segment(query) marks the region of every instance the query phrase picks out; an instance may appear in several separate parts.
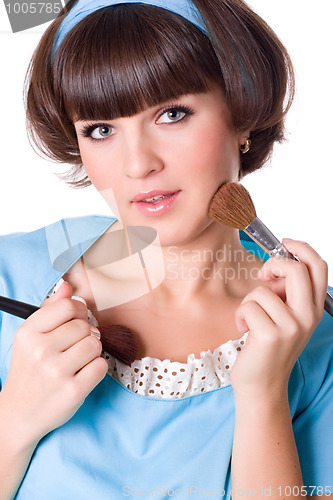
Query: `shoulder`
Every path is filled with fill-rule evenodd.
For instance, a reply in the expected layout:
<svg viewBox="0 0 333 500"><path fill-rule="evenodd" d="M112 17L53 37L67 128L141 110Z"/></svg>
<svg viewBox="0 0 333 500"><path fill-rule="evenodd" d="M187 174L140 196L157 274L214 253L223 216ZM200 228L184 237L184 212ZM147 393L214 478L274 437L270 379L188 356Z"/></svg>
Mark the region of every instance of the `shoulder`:
<svg viewBox="0 0 333 500"><path fill-rule="evenodd" d="M300 357L300 361L305 378L307 379L311 378L311 380L318 379L320 380L331 371L333 374L333 317L325 311L322 319L316 328ZM329 287L328 292L333 296L333 289Z"/></svg>
<svg viewBox="0 0 333 500"><path fill-rule="evenodd" d="M0 295L38 306L46 297L48 292L75 262L117 219L110 217L89 216L85 217L63 219L47 226L28 233L18 233L0 236ZM22 322L21 318L0 312L0 380L5 381L9 369L10 355L13 338L15 332Z"/></svg>
<svg viewBox="0 0 333 500"><path fill-rule="evenodd" d="M325 311L322 319L313 333L308 343L301 354L292 372L289 383L289 388L291 404L294 408L293 414L298 415L306 416L310 419L317 418L319 413L328 411L333 412L333 318ZM329 292L332 293L332 288L329 288Z"/></svg>
<svg viewBox="0 0 333 500"><path fill-rule="evenodd" d="M318 395L324 388L331 392L331 398L333 402L333 318L325 311L322 319L316 328L298 360L293 371L290 384L296 393L300 388L300 381L302 388L301 407L298 407L300 411L309 405ZM330 286L328 291L332 294L333 289Z"/></svg>
<svg viewBox="0 0 333 500"><path fill-rule="evenodd" d="M40 300L44 298L43 294L48 292L47 287L52 286L53 281L59 279L78 258L115 222L116 218L101 216L86 216L63 219L31 232L23 233L14 233L0 237L0 286L2 294L20 300L27 300L25 290L29 287L39 291L35 298L35 303L40 293Z"/></svg>
<svg viewBox="0 0 333 500"><path fill-rule="evenodd" d="M333 458L333 449L332 445L333 433L332 417L333 413L333 319L326 311L323 317L297 362L290 378L289 388L290 406L293 419L293 428L305 485L315 485L319 488L311 492L320 494L322 490L332 484L333 478L332 468Z"/></svg>

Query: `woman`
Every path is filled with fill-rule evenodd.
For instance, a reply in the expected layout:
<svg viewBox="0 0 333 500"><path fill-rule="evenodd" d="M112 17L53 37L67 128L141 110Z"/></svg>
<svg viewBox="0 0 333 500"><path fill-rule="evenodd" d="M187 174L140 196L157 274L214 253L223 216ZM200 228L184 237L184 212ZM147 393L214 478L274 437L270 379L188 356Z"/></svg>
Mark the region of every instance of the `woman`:
<svg viewBox="0 0 333 500"><path fill-rule="evenodd" d="M284 240L285 246L303 262L270 259L263 266L263 257L255 246L240 240L237 231L214 223L207 215L210 199L222 181L236 181L263 165L276 142L283 139L283 119L293 96L292 68L286 51L271 30L242 2L201 1L194 3L155 2L126 4L76 3L67 17L62 16L48 29L33 59L27 95L27 110L33 136L50 157L75 165L69 181L82 185L91 182L120 214L121 222L104 218L69 220L30 234L2 239L3 294L38 304L62 277L67 281L25 322L3 315L1 416L3 424L2 441L7 461L1 465L4 498L45 498L51 488L53 498L117 498L140 495L244 496L245 492L265 496L330 495L332 452L323 431L330 421L330 394L332 390L331 318L322 319L328 268L315 251L302 242ZM150 227L158 234L153 256L154 271L159 275L158 248L162 251L165 277L143 294L139 277L113 267L114 234L123 227ZM87 307L71 295L83 297L97 323L125 324L133 330L138 346L137 361L129 368L101 353L101 342L90 335ZM124 291L122 301L114 303L120 289ZM28 271L24 276L18 263L23 262ZM289 86L289 104L283 107Z"/></svg>

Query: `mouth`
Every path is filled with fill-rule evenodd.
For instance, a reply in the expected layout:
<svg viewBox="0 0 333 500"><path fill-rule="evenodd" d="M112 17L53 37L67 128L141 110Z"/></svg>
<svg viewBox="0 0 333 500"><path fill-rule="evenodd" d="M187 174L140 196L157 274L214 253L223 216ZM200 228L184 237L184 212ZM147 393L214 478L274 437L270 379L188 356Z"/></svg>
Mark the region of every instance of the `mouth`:
<svg viewBox="0 0 333 500"><path fill-rule="evenodd" d="M163 214L169 211L173 206L180 193L179 189L178 191L151 191L139 194L133 198L132 202L138 209L138 210L146 215L154 216Z"/></svg>

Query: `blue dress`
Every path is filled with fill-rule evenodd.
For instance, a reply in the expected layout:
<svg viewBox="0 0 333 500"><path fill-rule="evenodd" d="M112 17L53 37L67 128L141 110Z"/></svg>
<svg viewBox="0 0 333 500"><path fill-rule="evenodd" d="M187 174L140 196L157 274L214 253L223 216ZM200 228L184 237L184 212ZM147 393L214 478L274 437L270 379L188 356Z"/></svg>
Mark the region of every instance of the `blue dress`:
<svg viewBox="0 0 333 500"><path fill-rule="evenodd" d="M48 434L39 442L17 495L17 500L93 500L114 500L130 497L153 497L230 498L231 483L230 468L234 426L234 403L233 390L230 385L211 391L179 399L158 399L138 395L130 391L107 374L102 382L91 392L75 415L65 424ZM326 313L294 366L289 383L289 399L294 433L300 459L304 483L312 494L333 493L333 319ZM0 237L0 294L37 305L43 301L51 288L85 251L108 229L115 219L99 215L63 220L33 232ZM5 383L10 363L13 335L23 320L1 312L0 361L1 384ZM263 258L263 251L242 233L244 247Z"/></svg>

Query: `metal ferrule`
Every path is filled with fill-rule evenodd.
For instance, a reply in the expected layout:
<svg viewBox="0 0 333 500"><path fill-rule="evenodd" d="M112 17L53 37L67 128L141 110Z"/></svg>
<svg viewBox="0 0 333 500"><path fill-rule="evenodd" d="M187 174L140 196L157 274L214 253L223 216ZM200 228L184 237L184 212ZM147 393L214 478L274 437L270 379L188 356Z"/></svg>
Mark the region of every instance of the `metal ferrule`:
<svg viewBox="0 0 333 500"><path fill-rule="evenodd" d="M252 239L267 253L271 256L278 256L290 258L298 261L297 257L293 256L279 241L271 232L262 222L257 216L243 231ZM325 309L333 318L333 297L327 292L325 299Z"/></svg>
<svg viewBox="0 0 333 500"><path fill-rule="evenodd" d="M97 337L100 341L101 339L101 334L97 327L91 326L90 324L90 335L93 336Z"/></svg>
<svg viewBox="0 0 333 500"><path fill-rule="evenodd" d="M257 216L243 231L252 239L267 253L271 256L280 256L295 259L295 258L281 243L264 224Z"/></svg>

